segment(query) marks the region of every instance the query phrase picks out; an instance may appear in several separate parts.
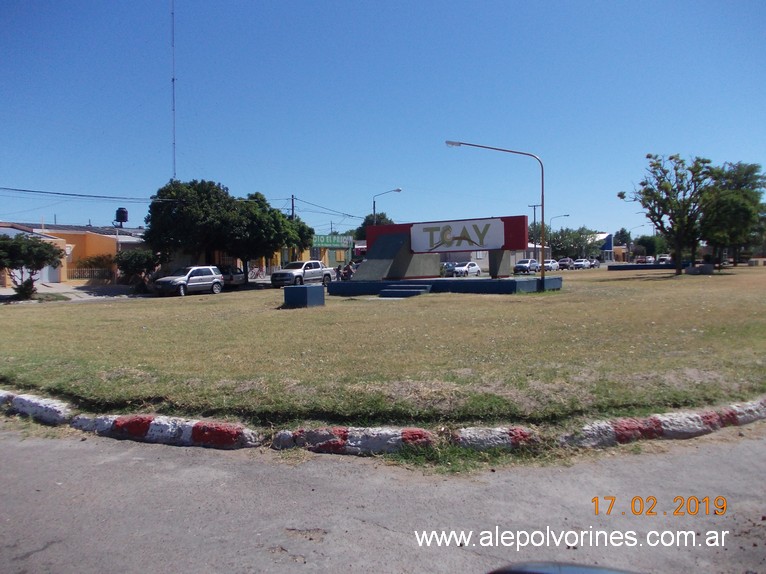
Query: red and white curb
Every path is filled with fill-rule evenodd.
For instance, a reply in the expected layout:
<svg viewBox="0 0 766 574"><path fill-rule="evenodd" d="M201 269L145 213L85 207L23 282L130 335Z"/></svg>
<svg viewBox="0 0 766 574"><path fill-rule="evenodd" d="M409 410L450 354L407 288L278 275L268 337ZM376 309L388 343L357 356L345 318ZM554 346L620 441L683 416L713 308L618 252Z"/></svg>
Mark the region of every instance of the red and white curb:
<svg viewBox="0 0 766 574"><path fill-rule="evenodd" d="M507 450L511 450L538 442L540 437L531 429L524 427L500 427L492 428L470 427L455 431L451 437L451 443L476 450L485 450L493 448L499 448Z"/></svg>
<svg viewBox="0 0 766 574"><path fill-rule="evenodd" d="M254 431L247 428L240 424L209 421L190 420L172 417L148 415L99 416L92 417L81 415L72 419L70 427L84 431L96 433L103 436L153 443L182 446L198 446L223 449L229 449L255 447L263 444L263 437Z"/></svg>
<svg viewBox="0 0 766 574"><path fill-rule="evenodd" d="M300 429L296 431L281 431L276 434L272 442L272 447L279 450L293 448L305 448L311 451L321 453L346 454L375 454L395 452L406 445L415 446L432 446L434 442L434 435L428 431L418 428L401 428L379 427L367 428L345 427L328 427L316 429Z"/></svg>
<svg viewBox="0 0 766 574"><path fill-rule="evenodd" d="M258 447L269 443L266 437L240 424L186 419L155 415L107 415L99 416L75 415L67 403L26 394L18 395L0 389L0 406L7 406L9 411L21 414L50 425L67 425L82 431L115 438L179 446L198 446L225 449ZM643 418L625 418L588 424L578 431L558 437L558 444L563 447L600 448L641 440L662 439L676 440L691 438L714 432L724 427L745 425L766 418L766 396L750 402L735 404L713 410L659 414ZM304 448L319 453L362 455L394 452L405 446L432 447L438 442L435 433L419 428L372 427L368 428L336 426L313 429L285 430L277 432L270 444L275 449ZM510 450L537 443L541 440L537 432L525 427L512 426L490 428L472 427L455 430L447 438L452 444L476 450L499 448Z"/></svg>
<svg viewBox="0 0 766 574"><path fill-rule="evenodd" d="M599 421L587 425L577 432L560 437L559 442L562 446L574 446L588 448L608 447L640 440L663 439L675 440L691 438L711 433L725 427L739 426L766 419L766 396L747 403L735 404L715 410L709 410L697 412L684 412L654 415L644 418L623 418L610 421Z"/></svg>

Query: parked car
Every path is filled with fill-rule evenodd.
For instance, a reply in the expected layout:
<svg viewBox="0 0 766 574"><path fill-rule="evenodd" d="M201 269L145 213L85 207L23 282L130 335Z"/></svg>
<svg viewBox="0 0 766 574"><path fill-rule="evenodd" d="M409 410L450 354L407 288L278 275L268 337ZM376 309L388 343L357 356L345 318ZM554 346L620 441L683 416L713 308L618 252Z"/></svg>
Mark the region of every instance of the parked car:
<svg viewBox="0 0 766 574"><path fill-rule="evenodd" d="M219 267L224 279L224 287L238 287L241 285L245 284L245 275L243 270L235 266L228 265Z"/></svg>
<svg viewBox="0 0 766 574"><path fill-rule="evenodd" d="M515 273L534 273L540 271L540 264L534 259L522 259L517 262L514 266L513 271Z"/></svg>
<svg viewBox="0 0 766 574"><path fill-rule="evenodd" d="M441 275L444 277L455 277L455 270L456 264L453 262L444 262L440 265L442 270Z"/></svg>
<svg viewBox="0 0 766 574"><path fill-rule="evenodd" d="M574 261L574 269L586 269L590 268L590 262L586 259L582 259L582 258Z"/></svg>
<svg viewBox="0 0 766 574"><path fill-rule="evenodd" d="M194 292L210 292L214 294L218 294L222 291L224 283L224 277L220 270L215 266L192 266L178 269L177 269L169 275L159 279L154 282L154 289L159 296L176 293L181 296Z"/></svg>
<svg viewBox="0 0 766 574"><path fill-rule="evenodd" d="M670 264L672 263L672 259L670 255L668 254L662 254L658 256L657 261L658 264Z"/></svg>
<svg viewBox="0 0 766 574"><path fill-rule="evenodd" d="M546 271L554 271L559 270L560 267L558 262L554 259L544 260L544 267Z"/></svg>
<svg viewBox="0 0 766 574"><path fill-rule="evenodd" d="M467 277L471 275L479 276L481 274L481 270L477 263L470 261L472 262L463 262L455 264L454 272L454 276L459 277Z"/></svg>
<svg viewBox="0 0 766 574"><path fill-rule="evenodd" d="M647 256L646 259L646 264L654 264L655 262L655 258L652 256Z"/></svg>
<svg viewBox="0 0 766 574"><path fill-rule="evenodd" d="M592 268L600 268L600 262L598 259L594 258L591 258L588 260L590 264L591 269Z"/></svg>
<svg viewBox="0 0 766 574"><path fill-rule="evenodd" d="M297 261L286 264L282 269L271 274L271 282L272 286L277 288L292 285L301 285L305 283L318 282L327 285L331 282L334 274L333 270L325 266L321 261L315 260Z"/></svg>
<svg viewBox="0 0 766 574"><path fill-rule="evenodd" d="M559 269L564 270L569 270L574 269L574 260L568 257L558 259Z"/></svg>
<svg viewBox="0 0 766 574"><path fill-rule="evenodd" d="M647 263L647 259L646 256L636 256L634 262L637 264L645 264Z"/></svg>

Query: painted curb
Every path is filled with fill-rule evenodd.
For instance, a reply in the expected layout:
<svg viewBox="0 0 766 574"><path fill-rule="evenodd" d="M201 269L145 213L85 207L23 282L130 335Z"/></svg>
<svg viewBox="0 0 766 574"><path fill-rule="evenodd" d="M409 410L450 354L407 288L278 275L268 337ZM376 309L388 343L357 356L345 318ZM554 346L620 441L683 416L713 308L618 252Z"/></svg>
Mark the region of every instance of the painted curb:
<svg viewBox="0 0 766 574"><path fill-rule="evenodd" d="M540 438L533 430L525 427L498 427L494 428L468 427L454 432L451 437L451 442L456 445L478 450L484 450L492 448L499 448L511 450L527 445L539 442Z"/></svg>
<svg viewBox="0 0 766 574"><path fill-rule="evenodd" d="M559 437L560 446L572 446L586 448L595 448L608 447L643 440L661 439L670 440L681 440L709 434L725 427L739 426L766 419L766 396L747 403L735 404L715 410L708 410L696 412L683 412L653 415L645 418L623 418L610 421L599 421L586 425L580 431Z"/></svg>
<svg viewBox="0 0 766 574"><path fill-rule="evenodd" d="M225 449L249 448L263 445L263 437L240 424L209 421L190 420L172 417L149 415L131 415L90 417L81 415L74 418L70 426L77 429L113 438L178 446L196 446Z"/></svg>
<svg viewBox="0 0 766 574"><path fill-rule="evenodd" d="M60 425L68 422L72 418L73 414L67 403L53 399L48 399L26 394L24 395L16 395L11 398L10 405L12 411L28 416L39 422L51 425Z"/></svg>
<svg viewBox="0 0 766 574"><path fill-rule="evenodd" d="M19 395L0 389L0 406L50 425L68 425L75 429L112 438L178 446L192 446L222 449L252 448L267 445L266 436L237 423L195 420L155 415L74 415L68 404L61 401L25 394ZM658 414L643 418L624 418L590 423L576 432L560 436L557 441L560 447L601 448L643 440L683 440L711 433L725 427L745 425L760 420L766 420L766 396L746 403L738 403L712 410ZM320 453L358 455L392 453L407 445L429 447L436 446L436 433L420 428L373 427L369 428L336 426L313 429L283 430L275 434L270 446L277 450L301 448ZM542 439L536 431L522 426L503 427L470 427L456 430L446 436L451 444L476 450L499 448L510 450L539 443Z"/></svg>
<svg viewBox="0 0 766 574"><path fill-rule="evenodd" d="M271 447L278 450L294 448L305 448L316 453L349 454L357 455L364 454L378 454L395 452L405 445L418 446L433 446L435 439L431 432L418 428L402 428L380 427L367 428L347 427L325 427L316 429L299 429L295 431L280 431L275 435Z"/></svg>

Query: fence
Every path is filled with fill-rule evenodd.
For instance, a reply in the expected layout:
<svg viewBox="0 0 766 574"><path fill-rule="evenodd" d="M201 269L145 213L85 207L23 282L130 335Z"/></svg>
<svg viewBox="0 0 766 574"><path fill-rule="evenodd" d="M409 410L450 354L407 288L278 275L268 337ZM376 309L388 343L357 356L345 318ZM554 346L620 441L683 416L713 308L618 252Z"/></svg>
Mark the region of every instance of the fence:
<svg viewBox="0 0 766 574"><path fill-rule="evenodd" d="M89 279L111 279L115 276L113 270L108 268L70 268L67 269L67 276L68 280Z"/></svg>

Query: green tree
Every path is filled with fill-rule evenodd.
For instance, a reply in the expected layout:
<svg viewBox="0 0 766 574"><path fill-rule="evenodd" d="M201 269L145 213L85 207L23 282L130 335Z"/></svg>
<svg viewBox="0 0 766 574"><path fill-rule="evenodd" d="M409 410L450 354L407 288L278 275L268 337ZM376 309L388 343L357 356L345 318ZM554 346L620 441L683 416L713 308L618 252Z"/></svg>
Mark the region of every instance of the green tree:
<svg viewBox="0 0 766 574"><path fill-rule="evenodd" d="M178 251L189 254L197 261L204 255L207 263L213 263L213 251L226 249L234 219L238 216L237 202L223 185L209 181L199 181L181 182L177 180L172 180L153 196L146 219L147 228L144 234L144 238L154 252L168 254Z"/></svg>
<svg viewBox="0 0 766 574"><path fill-rule="evenodd" d="M762 193L766 180L761 173L761 166L756 164L728 163L721 167L710 170L715 184L705 198L703 204L703 212L700 223L701 237L713 248L718 261L722 261L724 249L731 248L736 266L742 249L759 243L760 219Z"/></svg>
<svg viewBox="0 0 766 574"><path fill-rule="evenodd" d="M291 249L290 260L296 260L296 254L306 250L314 244L314 228L307 225L296 215L294 219L287 219L287 237L284 245Z"/></svg>
<svg viewBox="0 0 766 574"><path fill-rule="evenodd" d="M633 245L643 247L643 253L639 254L645 255L656 256L661 253L665 252L667 248L667 244L663 237L656 235L643 235L636 238Z"/></svg>
<svg viewBox="0 0 766 574"><path fill-rule="evenodd" d="M618 231L614 233L613 238L614 245L628 245L631 241L631 235L629 231L623 227Z"/></svg>
<svg viewBox="0 0 766 574"><path fill-rule="evenodd" d="M551 247L554 257L558 258L565 257L580 258L599 254L599 248L601 244L598 240L596 231L581 226L579 229L563 228L550 234L548 243Z"/></svg>
<svg viewBox="0 0 766 574"><path fill-rule="evenodd" d="M262 193L249 194L246 199L237 203L237 211L232 224L227 245L227 251L244 262L246 279L248 275L248 262L252 259L263 257L270 257L278 250L289 243L293 238L291 234L294 226L281 211L271 207Z"/></svg>
<svg viewBox="0 0 766 574"><path fill-rule="evenodd" d="M388 217L385 212L377 212L374 218L373 214L368 214L364 219L362 223L353 233L355 240L367 240L367 228L374 225L374 220L376 220L378 225L385 225L394 224L395 222Z"/></svg>
<svg viewBox="0 0 766 574"><path fill-rule="evenodd" d="M700 235L700 219L702 212L703 199L713 182L711 177L710 160L696 157L689 166L679 155L664 156L648 154L649 165L645 177L630 195L625 192L618 192L619 199L639 202L646 212L646 216L672 247L677 274L682 274L682 256L685 248L690 248L693 261Z"/></svg>
<svg viewBox="0 0 766 574"><path fill-rule="evenodd" d="M61 259L65 255L64 251L52 244L23 234L19 234L12 238L7 235L0 235L0 271L9 270L12 283L17 296L22 299L30 299L36 291L35 282L37 274L44 268L48 266L58 268L61 264Z"/></svg>

